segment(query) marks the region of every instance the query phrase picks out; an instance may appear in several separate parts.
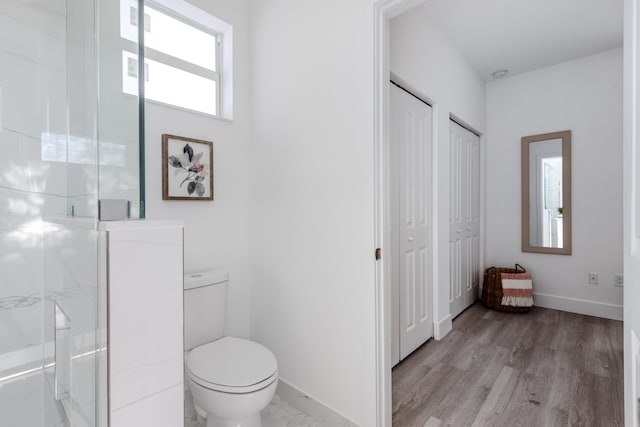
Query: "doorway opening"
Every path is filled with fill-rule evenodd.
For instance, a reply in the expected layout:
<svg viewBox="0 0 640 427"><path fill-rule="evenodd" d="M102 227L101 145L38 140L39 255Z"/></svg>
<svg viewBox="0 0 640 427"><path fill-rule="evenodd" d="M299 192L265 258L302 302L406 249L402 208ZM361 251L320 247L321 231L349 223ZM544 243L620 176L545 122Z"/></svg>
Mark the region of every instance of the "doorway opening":
<svg viewBox="0 0 640 427"><path fill-rule="evenodd" d="M391 355L388 347L391 292L388 288L394 269L385 261L390 259L389 248L391 239L388 229L390 214L388 207L389 190L387 156L389 152L388 137L390 133L388 121L391 113L388 109L390 93L388 78L394 72L434 100L434 150L433 154L439 169L435 173L437 190L433 198L434 222L433 274L437 285L433 291L434 333L437 339L445 336L451 329L451 322L455 311L450 308L450 278L453 274L448 261L453 257L448 244L451 230L446 227L448 216L451 210L448 196L452 179L449 175L449 147L443 144L449 141L450 115L462 117L483 135L487 134L488 123L495 114L487 118L486 111L478 115L468 112L479 105L475 100L486 96L489 79L493 82L492 71L506 67L497 67L487 72L483 70L475 72L477 79L467 79L465 72L449 67L430 58L420 58L412 52L395 51L391 39L393 20L411 9L412 17L404 20L403 24L420 19L416 15L416 10L425 6L425 2L417 0L389 0L376 3L376 66L375 70L376 96L376 246L383 248L383 261L377 265L376 288L379 338L378 343L382 345L376 355L376 367L378 375L378 413L379 425L390 424L391 416L391 376L389 371L391 364ZM479 235L481 241L485 233L496 233L497 222L504 217L505 238L493 239L508 248L503 253L497 250L487 251L487 262L505 262L513 257L524 257L519 250L519 215L510 215L509 199L514 195L508 194L500 204L496 203L492 206L480 205L480 212L492 211L492 231L481 220ZM519 147L517 143L521 136L542 131L552 131L572 126L564 126L550 119L531 120L532 126L553 126L553 129L540 129L536 127L526 132L518 130L512 133L516 136L516 149L506 145L502 145L494 158L489 151L479 156L488 162L503 156L507 161L501 166L505 169L519 171ZM558 57L563 59L536 65L528 70L534 70L596 54L585 50L569 49L579 53L574 58ZM506 20L513 12L514 5L500 11L483 11L482 16L496 16ZM423 26L435 36L420 46L425 50L432 47L433 40L443 41L434 32L434 25L423 22ZM463 105L459 96L443 96L442 91L444 87L459 94L463 93L473 98ZM480 193L491 186L501 178L496 174L491 174L491 182L480 182ZM530 71L514 66L509 68L509 75L505 81L516 75ZM389 66L399 61L412 64L417 67L413 72L407 68ZM426 76L439 85L416 83L418 78ZM535 270L546 274L545 268L532 260ZM446 74L457 80L458 89L453 88ZM465 55L447 58L462 64ZM540 302L549 303L555 296L544 295ZM579 13L588 16L594 13L585 7ZM489 133L492 143L503 136ZM488 150L484 135L481 140L480 148ZM447 13L437 9L434 14L447 18ZM554 5L559 14L566 13L562 6ZM519 193L514 196L516 207L519 211ZM494 31L489 28L473 34L488 33ZM444 2L433 0L428 2L429 6ZM486 108L487 100L482 100L480 109ZM506 186L511 183L504 178L500 184ZM502 41L507 44L514 40L502 37ZM482 268L486 263L480 258L478 265ZM518 223L514 232L511 218ZM520 116L533 117L536 111ZM405 24L400 31L410 31ZM509 249L515 240L516 250ZM610 50L620 49L615 46L608 46ZM499 82L494 84L494 89L503 84ZM446 23L449 19L440 19L440 23ZM486 170L481 170L480 175L484 177ZM544 55L532 55L529 50L530 58ZM495 90L491 94L503 95ZM537 4L530 7L544 8ZM495 31L505 33L504 28ZM604 300L603 305L612 304ZM613 56L621 54L614 52Z"/></svg>

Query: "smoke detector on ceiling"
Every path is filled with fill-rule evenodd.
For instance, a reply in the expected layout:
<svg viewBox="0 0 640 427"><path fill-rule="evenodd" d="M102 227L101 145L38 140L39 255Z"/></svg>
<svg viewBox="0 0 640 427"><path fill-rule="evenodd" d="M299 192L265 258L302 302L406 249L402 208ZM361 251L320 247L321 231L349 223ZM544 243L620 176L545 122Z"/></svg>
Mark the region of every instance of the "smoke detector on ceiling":
<svg viewBox="0 0 640 427"><path fill-rule="evenodd" d="M505 77L508 73L509 71L506 69L499 69L501 70L497 70L492 73L492 76L497 79Z"/></svg>

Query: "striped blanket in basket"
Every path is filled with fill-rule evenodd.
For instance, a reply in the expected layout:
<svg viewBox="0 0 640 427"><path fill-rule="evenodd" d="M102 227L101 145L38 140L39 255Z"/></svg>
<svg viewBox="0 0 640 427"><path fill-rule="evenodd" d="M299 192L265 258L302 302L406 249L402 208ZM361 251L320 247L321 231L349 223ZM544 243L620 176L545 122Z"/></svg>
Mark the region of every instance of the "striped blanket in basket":
<svg viewBox="0 0 640 427"><path fill-rule="evenodd" d="M502 288L503 290L502 305L506 306L521 307L529 307L533 306L533 301L532 278L530 273L526 272L527 273L501 273Z"/></svg>

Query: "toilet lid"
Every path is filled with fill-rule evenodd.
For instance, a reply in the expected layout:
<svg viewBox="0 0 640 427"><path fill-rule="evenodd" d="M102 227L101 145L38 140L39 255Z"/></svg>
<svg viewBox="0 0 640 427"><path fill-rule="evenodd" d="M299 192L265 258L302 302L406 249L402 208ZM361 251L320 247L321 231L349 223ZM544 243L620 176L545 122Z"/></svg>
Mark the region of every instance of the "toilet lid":
<svg viewBox="0 0 640 427"><path fill-rule="evenodd" d="M224 337L215 341L198 347L192 350L188 357L187 367L193 376L208 384L230 387L248 387L261 383L274 375L277 371L277 360L270 350L258 343L234 337Z"/></svg>

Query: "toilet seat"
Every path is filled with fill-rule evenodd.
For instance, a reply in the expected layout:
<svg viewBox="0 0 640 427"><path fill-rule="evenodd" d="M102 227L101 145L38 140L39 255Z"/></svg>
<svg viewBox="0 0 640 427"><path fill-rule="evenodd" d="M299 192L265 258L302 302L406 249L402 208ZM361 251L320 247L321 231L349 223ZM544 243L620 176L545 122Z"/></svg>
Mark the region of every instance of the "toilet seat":
<svg viewBox="0 0 640 427"><path fill-rule="evenodd" d="M249 393L264 388L277 379L277 362L275 356L265 347L255 342L233 337L224 337L220 339L193 349L188 356L187 367L192 380L205 388L228 393Z"/></svg>

